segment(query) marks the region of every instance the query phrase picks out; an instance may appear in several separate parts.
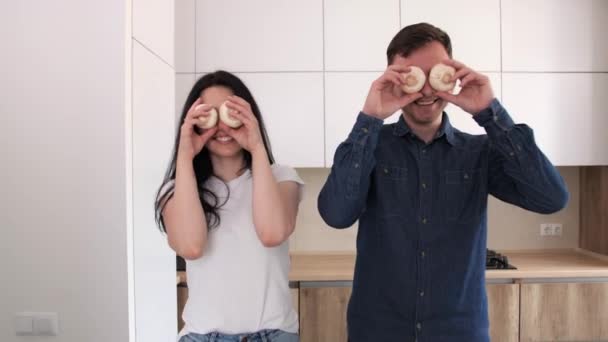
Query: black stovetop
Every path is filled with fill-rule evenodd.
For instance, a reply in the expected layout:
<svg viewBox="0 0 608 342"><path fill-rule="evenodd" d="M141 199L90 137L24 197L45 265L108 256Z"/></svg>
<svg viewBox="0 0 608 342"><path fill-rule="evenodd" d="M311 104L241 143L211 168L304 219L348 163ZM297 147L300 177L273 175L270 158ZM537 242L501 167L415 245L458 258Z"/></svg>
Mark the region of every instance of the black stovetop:
<svg viewBox="0 0 608 342"><path fill-rule="evenodd" d="M509 264L508 259L506 256L489 249L487 249L486 256L486 269L517 269L513 265Z"/></svg>

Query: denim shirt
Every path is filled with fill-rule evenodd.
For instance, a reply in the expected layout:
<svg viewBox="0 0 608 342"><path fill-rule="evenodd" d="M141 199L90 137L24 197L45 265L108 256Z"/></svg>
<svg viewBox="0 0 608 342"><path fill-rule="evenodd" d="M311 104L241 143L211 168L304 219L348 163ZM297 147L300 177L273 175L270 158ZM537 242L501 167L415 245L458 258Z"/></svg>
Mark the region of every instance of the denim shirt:
<svg viewBox="0 0 608 342"><path fill-rule="evenodd" d="M532 130L524 124L515 125L498 100L494 99L490 106L473 117L477 123L486 129L487 135L472 135L461 132L452 126L444 112L441 126L434 140L427 144L417 138L401 117L397 123L384 125L382 120L360 113L347 140L338 147L331 172L318 198L318 209L325 222L332 227L345 228L359 220L356 263L351 298L348 307L348 333L350 342L369 341L489 341L487 302L485 287L485 263L487 228L487 201L489 193L501 200L538 213L551 213L564 208L569 196L564 181L554 167L535 144Z"/></svg>

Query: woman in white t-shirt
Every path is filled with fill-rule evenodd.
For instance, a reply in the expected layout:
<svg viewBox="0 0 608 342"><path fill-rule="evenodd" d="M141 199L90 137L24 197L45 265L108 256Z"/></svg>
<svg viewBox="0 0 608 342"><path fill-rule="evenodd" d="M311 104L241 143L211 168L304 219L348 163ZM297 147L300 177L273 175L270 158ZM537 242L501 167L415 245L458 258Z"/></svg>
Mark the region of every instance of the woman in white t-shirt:
<svg viewBox="0 0 608 342"><path fill-rule="evenodd" d="M294 229L303 183L293 168L274 164L269 142L258 106L244 83L232 73L217 71L201 77L193 87L183 109L172 160L155 204L157 223L167 235L170 247L187 261L187 273L189 296L183 314L185 325L178 337L179 342L252 341L287 342L298 341L298 318L293 306L288 285L289 257L288 239ZM220 118L214 128L200 129L201 119L206 120L214 108L217 112L225 101L228 107L230 117L242 122L242 126L232 129Z"/></svg>

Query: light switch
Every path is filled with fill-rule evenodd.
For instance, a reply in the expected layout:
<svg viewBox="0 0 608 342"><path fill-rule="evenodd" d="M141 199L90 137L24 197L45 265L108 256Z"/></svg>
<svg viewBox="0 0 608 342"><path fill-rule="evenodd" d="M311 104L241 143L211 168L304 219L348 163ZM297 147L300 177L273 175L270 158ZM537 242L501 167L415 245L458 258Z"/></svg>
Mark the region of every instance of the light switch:
<svg viewBox="0 0 608 342"><path fill-rule="evenodd" d="M52 336L56 336L58 333L58 318L56 313L37 313L33 320L33 329L35 335Z"/></svg>
<svg viewBox="0 0 608 342"><path fill-rule="evenodd" d="M27 313L19 313L15 315L15 329L16 335L22 336L27 335L33 335L33 317Z"/></svg>

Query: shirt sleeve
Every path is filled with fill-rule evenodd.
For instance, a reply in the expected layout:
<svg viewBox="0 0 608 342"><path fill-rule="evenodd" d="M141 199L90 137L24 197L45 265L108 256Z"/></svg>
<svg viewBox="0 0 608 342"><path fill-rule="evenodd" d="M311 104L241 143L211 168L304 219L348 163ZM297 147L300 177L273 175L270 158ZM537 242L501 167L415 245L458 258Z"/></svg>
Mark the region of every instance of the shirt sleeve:
<svg viewBox="0 0 608 342"><path fill-rule="evenodd" d="M378 142L383 121L361 112L347 139L339 145L335 153L334 160L330 174L318 197L318 209L324 221L330 226L337 228L344 228L349 227L358 219L364 208L370 184L370 176L376 164L374 153Z"/></svg>
<svg viewBox="0 0 608 342"><path fill-rule="evenodd" d="M273 164L271 167L275 179L278 183L290 181L295 182L298 186L298 202L300 202L304 195L304 189L305 183L298 174L296 170L289 166L277 164Z"/></svg>
<svg viewBox="0 0 608 342"><path fill-rule="evenodd" d="M567 204L569 196L565 183L557 170L535 143L533 130L525 124L515 124L506 110L495 98L490 106L486 109L474 116L475 121L486 130L490 142L488 181L489 192L496 197L504 201L535 212L544 213L551 213L560 210Z"/></svg>

